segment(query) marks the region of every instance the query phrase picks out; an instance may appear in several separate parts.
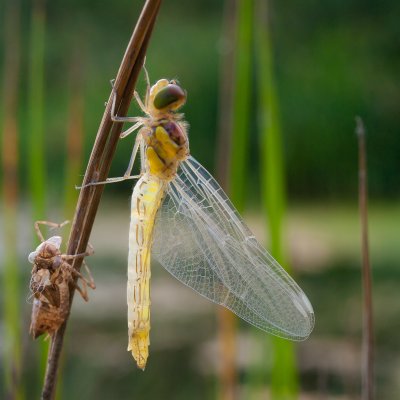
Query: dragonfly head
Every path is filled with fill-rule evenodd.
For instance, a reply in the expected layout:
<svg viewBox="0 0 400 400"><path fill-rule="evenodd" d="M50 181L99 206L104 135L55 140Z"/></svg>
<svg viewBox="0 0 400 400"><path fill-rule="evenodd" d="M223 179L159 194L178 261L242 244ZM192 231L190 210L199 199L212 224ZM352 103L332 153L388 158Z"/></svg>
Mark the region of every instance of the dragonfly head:
<svg viewBox="0 0 400 400"><path fill-rule="evenodd" d="M166 79L161 79L154 85L152 87L150 91L150 104L159 112L168 112L175 111L182 107L186 101L186 93L174 80L170 81Z"/></svg>
<svg viewBox="0 0 400 400"><path fill-rule="evenodd" d="M35 264L40 268L49 268L53 265L54 261L54 257L60 255L60 251L59 249L61 244L61 240L62 240L60 236L53 236L40 244L35 251L29 254L28 259L30 263Z"/></svg>

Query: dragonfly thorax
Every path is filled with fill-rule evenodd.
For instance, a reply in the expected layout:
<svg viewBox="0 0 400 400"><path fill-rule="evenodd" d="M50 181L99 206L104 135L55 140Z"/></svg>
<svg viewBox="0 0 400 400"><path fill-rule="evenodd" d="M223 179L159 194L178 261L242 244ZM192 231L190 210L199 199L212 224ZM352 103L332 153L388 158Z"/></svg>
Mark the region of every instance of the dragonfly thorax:
<svg viewBox="0 0 400 400"><path fill-rule="evenodd" d="M169 180L173 178L177 171L180 161L184 160L189 155L188 142L184 126L177 122L171 120L167 120L155 126L154 125L146 136L146 170L152 175L164 180Z"/></svg>
<svg viewBox="0 0 400 400"><path fill-rule="evenodd" d="M38 254L35 259L35 265L39 271L39 269L48 269L54 271L59 268L62 262L62 259L60 254L51 256L46 256L45 258L42 254Z"/></svg>

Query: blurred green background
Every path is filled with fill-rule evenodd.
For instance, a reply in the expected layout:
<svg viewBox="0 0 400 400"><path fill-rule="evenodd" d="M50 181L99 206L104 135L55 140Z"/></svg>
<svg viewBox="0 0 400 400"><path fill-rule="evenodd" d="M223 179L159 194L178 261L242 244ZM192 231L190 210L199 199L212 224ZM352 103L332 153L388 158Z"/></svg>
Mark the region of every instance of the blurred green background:
<svg viewBox="0 0 400 400"><path fill-rule="evenodd" d="M274 103L279 112L269 117L279 119L282 151L276 161L279 181L286 198L281 225L284 257L315 308L316 327L309 340L296 347L299 399L360 398L361 328L360 237L357 204L357 146L354 116L361 115L367 128L370 207L371 254L373 267L376 340L376 392L379 399L396 399L400 392L400 345L395 332L399 326L399 293L400 153L399 122L400 86L398 75L400 68L400 3L392 0L377 2L327 0L323 2L269 1L264 21L255 17L243 22L253 37L244 50L229 30L238 28L228 15L235 2L164 0L150 44L146 64L152 82L162 77L178 79L189 95L184 110L189 125L191 154L212 172L216 172L219 154L230 151L230 146L217 152L224 98L221 82L228 73L226 60L234 53L235 60L249 60L245 94L245 107L236 109L236 119L248 117L246 141L247 160L244 175L230 177L231 191L239 184L243 204L237 205L260 241L270 249L272 232L268 230L268 193L262 184L265 171L260 96L266 76L274 89ZM39 344L28 337L31 303L29 292L30 266L25 257L38 244L33 235L33 217L57 221L72 218L75 198L74 184L80 184L113 79L143 3L139 1L52 1L42 5L44 19L32 17L33 9L40 9L40 1L20 1L19 13L10 13L17 1L0 1L2 109L2 201L0 254L1 304L0 356L6 361L10 346L6 339L10 328L19 341L14 356L21 360L1 363L0 398L9 386L9 364L22 385L18 398L38 398L41 386ZM169 276L159 265L153 264L152 338L149 362L145 372L138 371L126 348L126 305L125 294L128 218L132 182L106 186L91 238L96 254L88 260L97 285L87 305L76 295L65 346L59 398L110 399L208 399L221 398L219 366L217 308ZM238 321L236 336L235 392L238 399L270 398L274 345L264 334ZM17 122L18 197L7 196L7 155L13 148L6 139L7 116ZM6 30L19 32L20 58L16 88L16 115L6 114L11 89L6 56L18 51ZM120 142L109 176L123 175L134 143L130 137ZM269 46L270 70L264 71L257 60L265 46ZM252 39L261 23L270 36L258 41ZM144 94L145 84L142 76L137 90ZM241 0L242 12L254 2ZM43 87L43 110L41 106L40 87ZM241 83L231 79L233 90ZM138 108L133 104L131 114L138 114ZM67 139L67 132L72 132L72 145ZM293 394L275 398L297 398ZM43 47L43 67L39 61Z"/></svg>

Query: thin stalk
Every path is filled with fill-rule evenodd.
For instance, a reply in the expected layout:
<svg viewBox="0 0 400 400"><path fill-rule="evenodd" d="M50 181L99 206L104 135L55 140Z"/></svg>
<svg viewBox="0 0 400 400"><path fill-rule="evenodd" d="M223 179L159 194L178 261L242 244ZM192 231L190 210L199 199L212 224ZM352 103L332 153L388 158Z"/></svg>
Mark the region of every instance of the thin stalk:
<svg viewBox="0 0 400 400"><path fill-rule="evenodd" d="M44 61L45 39L46 13L45 4L44 0L34 0L32 4L30 35L30 50L29 71L28 104L29 114L28 116L29 126L27 138L28 147L28 181L30 189L32 210L32 222L45 218L46 198L45 183L46 179L45 162L44 115ZM44 375L49 344L43 338L39 338L39 355L40 365L39 372L41 380Z"/></svg>
<svg viewBox="0 0 400 400"><path fill-rule="evenodd" d="M363 321L362 362L362 400L372 400L374 397L374 340L373 317L372 288L371 269L369 251L368 226L368 206L367 183L367 165L365 129L362 119L356 116L356 132L358 140L359 163L358 167L359 173L359 207L361 226L361 242L362 264L362 283L364 296L363 301Z"/></svg>
<svg viewBox="0 0 400 400"><path fill-rule="evenodd" d="M246 167L248 158L249 140L251 88L251 64L252 42L253 16L253 0L236 0L236 20L234 69L233 88L233 111L232 134L231 150L229 172L229 193L232 201L241 213L244 209L246 194L246 189L245 184L247 180Z"/></svg>
<svg viewBox="0 0 400 400"><path fill-rule="evenodd" d="M81 170L83 152L84 106L83 83L84 63L82 60L83 51L79 45L73 56L70 69L69 88L71 88L69 92L69 109L67 125L67 140L66 147L67 151L65 171L65 201L64 209L65 219L69 219L74 211L78 196L78 192L75 188L76 178L79 174Z"/></svg>
<svg viewBox="0 0 400 400"><path fill-rule="evenodd" d="M268 217L268 227L270 239L270 250L274 257L289 271L287 260L284 250L283 241L283 226L286 206L284 165L282 143L282 134L280 124L279 110L273 68L271 41L268 29L268 24L265 1L259 0L256 9L257 14L256 33L256 53L257 73L259 92L259 106L258 110L261 136L261 164L262 194L264 206ZM274 357L271 375L271 398L276 399L295 399L298 394L298 378L293 342L273 337Z"/></svg>
<svg viewBox="0 0 400 400"><path fill-rule="evenodd" d="M219 156L224 150L227 154L229 149L229 157L223 156L218 164L218 171L223 179L222 183L227 190L232 201L240 212L244 210L245 198L246 167L248 156L249 129L250 113L251 72L252 26L252 1L246 0L236 0L233 31L235 40L233 57L228 60L233 66L233 70L224 78L232 80L232 93L226 92L228 99L221 99L222 109L229 108L226 117L229 124L224 127L221 122L221 134ZM235 395L236 378L235 363L235 329L236 319L230 311L222 309L219 313L220 335L222 347L221 380L220 397L225 400L233 399ZM231 131L231 136L226 149L223 135L228 136L224 132L228 132ZM223 172L225 167L221 164L225 162L228 164L227 173ZM226 87L230 82L225 82Z"/></svg>
<svg viewBox="0 0 400 400"><path fill-rule="evenodd" d="M246 167L248 158L250 114L251 76L252 25L253 21L252 14L253 2L246 0L236 0L234 9L233 26L229 28L227 18L231 18L232 12L227 0L225 24L229 36L234 38L234 53L225 59L226 66L223 66L222 74L224 78L221 83L222 87L220 105L223 112L220 122L219 160L217 164L219 177L223 186L229 194L232 201L240 212L244 210L245 201ZM221 347L221 353L220 398L226 400L235 398L236 375L235 362L235 344L236 318L229 310L220 310L218 315ZM226 76L224 70L229 70ZM232 81L232 88L228 87Z"/></svg>
<svg viewBox="0 0 400 400"><path fill-rule="evenodd" d="M18 106L18 96L20 77L20 2L16 0L8 0L6 4L4 15L5 41L3 91L2 161L3 177L2 183L3 211L4 219L3 223L4 235L4 273L2 294L3 298L4 326L4 366L5 398L22 399L21 370L21 323L20 319L22 307L20 303L21 293L19 281L20 275L17 254L17 236L18 178L18 122L17 118Z"/></svg>
<svg viewBox="0 0 400 400"><path fill-rule="evenodd" d="M228 169L230 162L229 156L231 152L231 140L233 120L233 77L234 47L234 31L236 20L235 3L231 0L225 0L224 6L221 37L220 42L220 63L219 80L220 84L219 89L218 120L218 131L216 155L216 175L221 186L228 194L229 191L228 181L230 177Z"/></svg>
<svg viewBox="0 0 400 400"><path fill-rule="evenodd" d="M44 51L46 16L44 0L34 0L32 7L30 41L29 83L28 94L29 121L28 138L28 173L32 205L32 212L34 221L45 218L45 166L44 162L45 158L44 121Z"/></svg>
<svg viewBox="0 0 400 400"><path fill-rule="evenodd" d="M143 64L148 44L159 9L162 0L147 0L135 28L119 69L114 86L117 97L116 105L118 115L126 115L131 101L138 76ZM83 185L95 181L106 179L109 171L123 125L124 124L111 122L111 115L112 93L111 93L98 131L83 181ZM79 196L67 248L67 254L76 254L86 251L89 238L103 190L104 184L82 188ZM42 394L42 400L52 400L55 390L59 360L63 344L63 340L68 318L52 338L49 356L48 355L46 374ZM82 260L76 259L71 265L79 271ZM71 287L71 301L74 293L75 288Z"/></svg>
<svg viewBox="0 0 400 400"><path fill-rule="evenodd" d="M74 46L74 51L69 71L69 78L68 82L69 94L67 125L66 146L65 181L64 188L65 188L64 197L64 216L63 220L69 220L74 212L79 193L75 188L76 178L80 173L82 167L84 130L84 92L83 94L84 84L83 76L85 69L85 64L84 60L85 54L83 50L82 37ZM61 370L63 370L65 357L62 354L59 363L59 378L55 397L57 400L62 398L63 382Z"/></svg>
<svg viewBox="0 0 400 400"><path fill-rule="evenodd" d="M233 96L232 88L233 68L233 35L235 24L235 10L234 3L230 0L226 0L224 4L224 10L222 27L220 55L220 79L218 139L216 157L216 166L217 178L223 189L228 193L229 191L229 157L231 145L232 120L233 112L232 104ZM237 372L236 371L236 317L231 311L219 306L217 310L219 344L220 354L219 358L220 362L218 397L221 400L231 400L236 398Z"/></svg>

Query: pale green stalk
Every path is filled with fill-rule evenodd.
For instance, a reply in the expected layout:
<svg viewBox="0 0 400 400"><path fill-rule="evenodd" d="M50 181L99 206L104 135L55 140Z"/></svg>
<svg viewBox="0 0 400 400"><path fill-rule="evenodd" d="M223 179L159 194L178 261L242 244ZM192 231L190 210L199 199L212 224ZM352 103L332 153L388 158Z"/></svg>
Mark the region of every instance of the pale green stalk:
<svg viewBox="0 0 400 400"><path fill-rule="evenodd" d="M44 2L40 0L34 0L31 19L30 40L29 87L28 92L29 122L27 131L28 153L28 177L31 196L32 212L33 221L46 219L46 208L45 203L46 185L45 158L44 121L44 59L45 37L45 9ZM40 373L42 378L45 372L48 347L49 341L45 341L40 337ZM37 245L36 239L34 244Z"/></svg>
<svg viewBox="0 0 400 400"><path fill-rule="evenodd" d="M234 53L233 46L227 45L227 49L221 52L220 61L220 82L219 105L219 124L218 141L216 155L216 176L223 189L228 192L229 176L229 160L231 144L233 106L233 88L232 84L233 76L233 61ZM237 320L234 314L230 310L220 307L217 311L220 363L220 367L218 379L218 400L232 400L235 396L237 388L236 353L236 324ZM233 32L237 25L237 19L235 15L235 4L230 0L226 0L224 6L224 12L221 39L222 43L228 43L233 42Z"/></svg>
<svg viewBox="0 0 400 400"><path fill-rule="evenodd" d="M4 234L5 238L4 245L5 250L4 255L4 270L2 290L4 317L4 364L6 397L8 396L14 399L22 399L21 372L21 358L22 352L21 329L21 290L19 281L20 277L16 246L17 240L16 224L17 218L17 211L15 207L4 204L3 211Z"/></svg>
<svg viewBox="0 0 400 400"><path fill-rule="evenodd" d="M28 140L28 173L31 195L33 219L36 220L45 218L45 166L44 162L45 158L44 123L44 51L45 29L45 9L42 1L36 0L33 5L31 24L30 45L29 81L28 102L29 111Z"/></svg>
<svg viewBox="0 0 400 400"><path fill-rule="evenodd" d="M252 1L237 0L234 8L231 2L227 0L225 4L224 17L224 41L233 36L233 53L226 54L221 57L220 113L219 136L217 155L217 177L223 188L227 191L236 207L241 211L244 209L245 197L246 167L247 159L249 122L250 118L251 56L252 34ZM221 309L218 313L218 325L219 333L221 370L219 376L218 399L223 400L230 400L235 397L236 385L236 351L236 318L229 310Z"/></svg>
<svg viewBox="0 0 400 400"><path fill-rule="evenodd" d="M253 0L237 0L237 16L236 37L233 86L232 138L231 145L230 172L228 186L231 199L233 203L241 213L244 209L246 194L246 186L247 176L246 167L248 159L249 139L249 129L251 113L250 100L251 102L251 64L252 42L253 18Z"/></svg>
<svg viewBox="0 0 400 400"><path fill-rule="evenodd" d="M256 25L256 50L257 78L259 90L259 104L258 113L260 126L261 144L261 166L262 194L264 206L268 216L268 227L270 239L270 252L288 272L289 268L283 244L283 227L286 203L285 194L285 179L281 129L280 124L279 110L273 70L271 43L267 22L263 0L259 0L257 11L258 19ZM271 398L281 400L295 399L298 395L298 376L295 355L295 347L293 343L286 340L274 337L273 342L274 356L271 375Z"/></svg>
<svg viewBox="0 0 400 400"><path fill-rule="evenodd" d="M8 0L5 6L4 19L4 67L2 117L2 133L1 137L2 151L2 182L3 218L4 252L2 286L1 292L2 308L4 319L3 347L4 355L4 385L5 393L1 393L5 398L22 399L23 393L21 378L22 370L22 364L21 360L22 354L21 321L22 310L21 303L20 275L17 251L17 244L18 186L18 163L19 159L18 146L18 119L17 121L20 63L20 5L18 0Z"/></svg>

